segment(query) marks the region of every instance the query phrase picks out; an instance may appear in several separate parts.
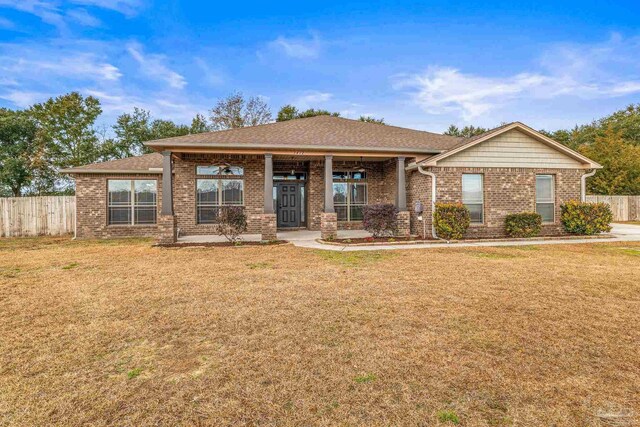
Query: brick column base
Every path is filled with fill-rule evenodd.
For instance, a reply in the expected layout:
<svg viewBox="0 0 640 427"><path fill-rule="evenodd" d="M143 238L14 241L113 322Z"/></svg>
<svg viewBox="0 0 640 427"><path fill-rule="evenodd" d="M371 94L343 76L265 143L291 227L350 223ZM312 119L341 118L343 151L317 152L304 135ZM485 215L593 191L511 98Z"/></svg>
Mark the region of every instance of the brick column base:
<svg viewBox="0 0 640 427"><path fill-rule="evenodd" d="M158 230L158 243L163 244L174 244L177 240L177 223L175 215L160 215L157 220Z"/></svg>
<svg viewBox="0 0 640 427"><path fill-rule="evenodd" d="M400 211L397 215L397 223L398 227L396 235L399 237L410 237L410 211Z"/></svg>
<svg viewBox="0 0 640 427"><path fill-rule="evenodd" d="M276 214L262 214L261 220L262 222L262 238L261 236L262 241L268 241L277 240L277 218Z"/></svg>
<svg viewBox="0 0 640 427"><path fill-rule="evenodd" d="M330 213L322 212L321 215L321 238L324 240L333 240L337 238L337 213Z"/></svg>

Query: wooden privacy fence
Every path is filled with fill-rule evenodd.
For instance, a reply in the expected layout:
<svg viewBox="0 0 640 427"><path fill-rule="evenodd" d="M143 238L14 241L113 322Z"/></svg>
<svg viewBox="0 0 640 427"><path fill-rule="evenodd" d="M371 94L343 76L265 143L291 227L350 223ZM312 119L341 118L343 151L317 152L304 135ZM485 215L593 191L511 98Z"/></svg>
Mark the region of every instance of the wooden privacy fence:
<svg viewBox="0 0 640 427"><path fill-rule="evenodd" d="M61 235L73 233L75 221L75 196L45 196L41 197L22 197L0 198L0 237L12 237L46 235Z"/></svg>
<svg viewBox="0 0 640 427"><path fill-rule="evenodd" d="M610 196L588 195L586 199L589 202L603 202L609 204L613 213L614 221L636 221L640 220L640 196Z"/></svg>

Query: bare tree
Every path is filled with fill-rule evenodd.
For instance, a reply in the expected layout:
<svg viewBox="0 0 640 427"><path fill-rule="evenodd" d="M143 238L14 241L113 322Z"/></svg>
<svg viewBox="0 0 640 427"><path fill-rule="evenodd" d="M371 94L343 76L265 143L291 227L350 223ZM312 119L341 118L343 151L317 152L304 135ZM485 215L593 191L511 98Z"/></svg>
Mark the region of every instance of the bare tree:
<svg viewBox="0 0 640 427"><path fill-rule="evenodd" d="M259 97L252 97L246 100L241 92L237 92L225 98L219 100L210 112L210 119L213 130L222 130L252 126L268 123L272 121L271 111L265 101Z"/></svg>

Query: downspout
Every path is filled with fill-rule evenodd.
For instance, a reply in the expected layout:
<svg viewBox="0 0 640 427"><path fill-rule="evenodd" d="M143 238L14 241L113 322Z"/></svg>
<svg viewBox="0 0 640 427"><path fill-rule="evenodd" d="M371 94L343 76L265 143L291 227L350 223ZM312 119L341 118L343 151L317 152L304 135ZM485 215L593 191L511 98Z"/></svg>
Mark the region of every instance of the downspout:
<svg viewBox="0 0 640 427"><path fill-rule="evenodd" d="M590 172L586 173L581 176L581 202L586 202L586 179L589 177L593 176L597 171L598 170L594 169Z"/></svg>
<svg viewBox="0 0 640 427"><path fill-rule="evenodd" d="M436 199L436 178L435 174L429 171L425 171L422 166L418 165L418 171L423 174L431 177L432 182L431 191L432 189L431 200L431 226L432 230L431 230L433 238L441 240L446 240L437 236L435 228L434 219Z"/></svg>

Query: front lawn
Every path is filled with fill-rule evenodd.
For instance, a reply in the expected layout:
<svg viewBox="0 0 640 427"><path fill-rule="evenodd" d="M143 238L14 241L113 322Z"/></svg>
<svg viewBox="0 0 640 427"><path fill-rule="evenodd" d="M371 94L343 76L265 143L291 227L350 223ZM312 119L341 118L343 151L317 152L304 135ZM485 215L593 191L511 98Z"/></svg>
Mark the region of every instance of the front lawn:
<svg viewBox="0 0 640 427"><path fill-rule="evenodd" d="M345 253L307 250L291 246L212 248L155 248L147 240L75 242L65 239L0 239L0 425L318 425L605 426L618 421L632 426L640 411L640 243L605 243L489 248L463 248Z"/></svg>

